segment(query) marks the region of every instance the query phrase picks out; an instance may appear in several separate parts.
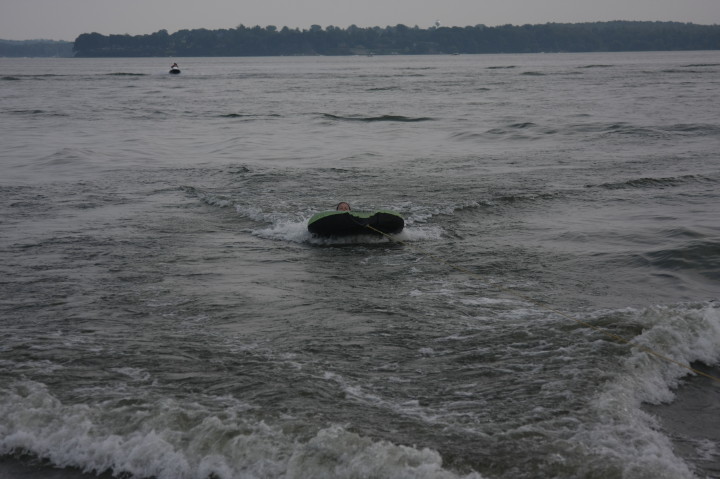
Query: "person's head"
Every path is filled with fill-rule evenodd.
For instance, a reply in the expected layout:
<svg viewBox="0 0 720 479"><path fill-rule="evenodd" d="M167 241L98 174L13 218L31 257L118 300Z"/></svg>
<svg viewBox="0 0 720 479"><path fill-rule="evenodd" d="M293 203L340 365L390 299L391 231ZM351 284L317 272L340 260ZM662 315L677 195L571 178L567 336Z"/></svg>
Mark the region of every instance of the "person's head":
<svg viewBox="0 0 720 479"><path fill-rule="evenodd" d="M336 210L339 211L349 211L351 210L350 205L346 202L341 202L336 206Z"/></svg>

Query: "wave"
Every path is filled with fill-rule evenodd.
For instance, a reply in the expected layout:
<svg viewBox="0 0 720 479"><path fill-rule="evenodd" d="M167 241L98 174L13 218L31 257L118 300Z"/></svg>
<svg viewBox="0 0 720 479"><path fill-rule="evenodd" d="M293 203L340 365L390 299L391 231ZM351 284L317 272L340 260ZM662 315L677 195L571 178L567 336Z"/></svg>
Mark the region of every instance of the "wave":
<svg viewBox="0 0 720 479"><path fill-rule="evenodd" d="M279 118L283 115L270 113L266 114L247 114L231 113L226 114L222 114L218 117L231 118L251 117L262 118L275 117Z"/></svg>
<svg viewBox="0 0 720 479"><path fill-rule="evenodd" d="M369 88L365 91L396 91L401 90L401 87L397 86L390 86L386 87L377 87Z"/></svg>
<svg viewBox="0 0 720 479"><path fill-rule="evenodd" d="M720 135L720 126L715 124L700 123L659 125L648 126L644 125L636 125L624 122L613 122L611 123L584 123L567 125L567 127L560 129L561 132L572 133L582 132L593 133L598 133L605 136L616 135L646 137L670 137L674 135L693 136Z"/></svg>
<svg viewBox="0 0 720 479"><path fill-rule="evenodd" d="M601 131L606 135L624 135L628 136L651 137L657 138L663 136L661 131L657 129L649 127L638 126L621 122L606 125Z"/></svg>
<svg viewBox="0 0 720 479"><path fill-rule="evenodd" d="M91 164L100 155L94 150L79 148L62 148L62 149L35 161L31 165L37 168L52 167L81 167Z"/></svg>
<svg viewBox="0 0 720 479"><path fill-rule="evenodd" d="M198 199L202 202L209 205L224 208L229 207L233 205L233 199L227 195L207 193L191 186L182 186L181 189L187 194Z"/></svg>
<svg viewBox="0 0 720 479"><path fill-rule="evenodd" d="M697 136L714 135L720 135L720 126L716 124L677 124L666 127L662 129L669 132L686 133L690 133Z"/></svg>
<svg viewBox="0 0 720 479"><path fill-rule="evenodd" d="M72 76L70 75L48 74L23 74L19 75L14 75L1 78L5 80L15 81L24 79L28 78L29 79L42 79L47 78L67 76Z"/></svg>
<svg viewBox="0 0 720 479"><path fill-rule="evenodd" d="M600 138L610 136L621 136L645 138L672 138L676 136L689 137L720 136L720 125L704 123L684 123L665 125L655 125L651 126L630 124L625 122L595 123L578 123L562 125L545 126L530 122L520 122L490 129L483 133L463 132L453 136L459 139L464 139L475 136L485 138L503 136L510 136L514 139L532 139L555 134L573 136L579 134L597 134ZM518 135L518 130L522 130L522 135Z"/></svg>
<svg viewBox="0 0 720 479"><path fill-rule="evenodd" d="M135 77L148 76L148 74L140 73L119 72L116 72L112 73L108 73L103 75L110 76L124 76Z"/></svg>
<svg viewBox="0 0 720 479"><path fill-rule="evenodd" d="M712 124L680 124L649 126L643 126L620 122L607 124L595 124L575 125L574 128L583 131L594 131L609 135L620 135L646 137L670 137L675 134L679 134L685 136L695 136L716 135L720 134L720 126Z"/></svg>
<svg viewBox="0 0 720 479"><path fill-rule="evenodd" d="M414 66L410 67L403 67L398 70L405 71L431 71L438 70L438 67L430 66L421 67L417 66Z"/></svg>
<svg viewBox="0 0 720 479"><path fill-rule="evenodd" d="M19 109L17 110L10 110L7 112L11 114L24 115L30 115L34 116L36 115L40 116L55 117L65 117L70 116L64 113L55 112L51 112L46 110L38 109Z"/></svg>
<svg viewBox="0 0 720 479"><path fill-rule="evenodd" d="M452 138L460 141L475 140L497 139L530 140L538 139L549 135L553 135L559 132L557 128L541 126L533 122L517 122L505 126L492 128L483 132L474 132L466 131L453 134Z"/></svg>
<svg viewBox="0 0 720 479"><path fill-rule="evenodd" d="M326 113L321 115L328 119L342 121L372 122L415 122L432 121L434 118L426 117L409 117L398 115L384 115L371 117L361 116L340 116Z"/></svg>
<svg viewBox="0 0 720 479"><path fill-rule="evenodd" d="M693 70L673 69L666 69L660 71L663 73L677 74L698 73L708 73L711 71L707 70Z"/></svg>
<svg viewBox="0 0 720 479"><path fill-rule="evenodd" d="M695 240L688 242L680 247L659 249L645 253L638 257L636 261L656 268L675 271L682 270L691 270L708 278L715 281L720 280L720 242L709 240Z"/></svg>
<svg viewBox="0 0 720 479"><path fill-rule="evenodd" d="M604 68L609 68L614 67L614 65L608 64L588 64L590 65L586 65L577 67L579 69L585 69Z"/></svg>
<svg viewBox="0 0 720 479"><path fill-rule="evenodd" d="M711 67L720 66L720 63L700 63L698 64L692 64L684 65L682 66L688 68L699 67Z"/></svg>
<svg viewBox="0 0 720 479"><path fill-rule="evenodd" d="M539 201L554 200L565 196L558 192L538 193L534 193L526 192L528 193L517 194L501 195L494 199L494 201L503 203L514 204L530 202L535 203Z"/></svg>
<svg viewBox="0 0 720 479"><path fill-rule="evenodd" d="M140 398L112 400L99 404L66 405L39 382L23 381L4 386L0 400L0 455L29 454L47 460L56 467L73 467L89 473L111 473L115 476L152 477L159 479L189 479L213 477L220 479L233 479L239 477L274 478L332 477L341 479L357 477L451 479L459 477L481 479L476 472L461 476L443 468L441 454L431 449L405 446L361 436L335 424L306 435L294 435L279 426L251 419L250 406L229 398L222 399L223 404L207 406L168 399L158 402L144 402Z"/></svg>
<svg viewBox="0 0 720 479"><path fill-rule="evenodd" d="M720 135L720 126L713 124L678 124L662 126L639 126L621 122L607 125L588 126L588 131L595 130L608 135L620 135L646 137L661 138L669 138L676 134L684 136L695 136Z"/></svg>
<svg viewBox="0 0 720 479"><path fill-rule="evenodd" d="M677 456L670 439L658 425L655 418L642 410L642 403L656 404L672 401L675 396L673 390L679 387L681 378L692 373L677 364L659 359L638 348L634 348L621 364L615 377L603 386L590 405L594 421L584 421L562 447L587 458L587 470L600 477L618 475L610 471L624 470L623 477L691 478L696 477L686 464ZM699 361L709 365L717 364L720 360L720 308L709 304L660 306L639 310L628 310L605 313L611 322L636 323L643 331L631 341L683 364ZM600 444L604 452L599 453Z"/></svg>
<svg viewBox="0 0 720 479"><path fill-rule="evenodd" d="M666 188L695 183L715 183L718 181L702 175L685 175L676 177L663 177L659 178L645 177L627 180L620 182L604 183L597 185L586 185L587 189L595 187L614 190L619 189L646 188Z"/></svg>

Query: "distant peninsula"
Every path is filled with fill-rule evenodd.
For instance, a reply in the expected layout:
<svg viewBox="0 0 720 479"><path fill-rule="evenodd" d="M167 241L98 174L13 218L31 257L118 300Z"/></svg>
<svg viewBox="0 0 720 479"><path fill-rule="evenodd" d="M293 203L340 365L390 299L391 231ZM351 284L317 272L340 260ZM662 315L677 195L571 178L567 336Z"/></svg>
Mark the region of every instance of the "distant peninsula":
<svg viewBox="0 0 720 479"><path fill-rule="evenodd" d="M304 30L266 26L245 27L241 25L233 29L208 30L204 29L181 30L171 34L164 30L144 35L104 35L97 33L82 33L74 42L75 57L147 57L312 55L465 54L561 52L671 51L676 50L720 50L720 26L672 22L613 21L575 24L553 23L517 26L509 25L491 27L480 25L461 27L435 27L424 29L402 25L362 28L353 25L347 28L313 26Z"/></svg>
<svg viewBox="0 0 720 479"><path fill-rule="evenodd" d="M74 55L73 48L73 42L64 41L44 40L24 40L20 41L14 40L0 40L0 57L61 57L59 58L71 57Z"/></svg>
<svg viewBox="0 0 720 479"><path fill-rule="evenodd" d="M532 25L473 26L459 27L433 27L424 29L402 25L363 28L352 25L347 28L313 25L308 29L278 28L272 25L213 30L204 29L182 30L170 34L165 30L143 35L83 33L73 42L42 40L14 41L0 39L0 57L156 57L350 55L389 55L518 53L720 50L720 25L704 25L676 22L612 21L584 23L551 23Z"/></svg>

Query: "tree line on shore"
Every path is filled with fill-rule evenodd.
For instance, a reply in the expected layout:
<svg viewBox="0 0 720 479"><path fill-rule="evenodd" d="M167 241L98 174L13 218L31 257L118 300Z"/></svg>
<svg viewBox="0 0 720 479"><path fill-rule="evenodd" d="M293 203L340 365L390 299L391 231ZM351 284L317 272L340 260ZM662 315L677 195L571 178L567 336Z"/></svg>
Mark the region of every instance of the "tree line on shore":
<svg viewBox="0 0 720 479"><path fill-rule="evenodd" d="M165 30L143 35L84 33L78 36L74 43L48 40L16 41L0 40L0 57L138 57L231 56L416 54L573 52L626 51L720 50L720 26L673 22L614 21L570 24L552 23L520 26L506 25L491 27L480 25L461 27L433 27L426 29L401 25L363 28L352 25L348 28L312 26L308 29L277 28L273 25L213 30L203 29L183 30L170 34Z"/></svg>
<svg viewBox="0 0 720 479"><path fill-rule="evenodd" d="M46 40L25 40L21 41L13 40L0 40L0 57L73 57L73 42Z"/></svg>
<svg viewBox="0 0 720 479"><path fill-rule="evenodd" d="M313 26L304 30L266 26L246 27L242 24L233 29L208 30L204 29L183 30L170 34L166 30L144 35L104 35L97 33L82 34L73 42L76 57L258 56L299 55L426 54L450 54L564 52L706 50L720 49L720 26L672 22L650 22L614 21L571 24L554 23L516 26L508 25L489 27L482 25L463 27L435 27L424 29L402 25L361 28L354 25L347 28Z"/></svg>

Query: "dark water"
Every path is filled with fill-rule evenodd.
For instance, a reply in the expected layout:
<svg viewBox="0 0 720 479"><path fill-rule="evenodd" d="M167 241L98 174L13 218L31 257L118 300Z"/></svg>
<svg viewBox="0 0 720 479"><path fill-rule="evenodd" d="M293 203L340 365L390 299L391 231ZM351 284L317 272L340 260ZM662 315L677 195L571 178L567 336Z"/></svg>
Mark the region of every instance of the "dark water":
<svg viewBox="0 0 720 479"><path fill-rule="evenodd" d="M224 59L182 59L182 75L167 75L169 60L0 60L0 455L0 477L71 478L120 475L139 478L683 478L720 476L720 160L720 52L574 55ZM392 209L404 215L408 226L395 243L382 239L318 240L306 233L307 218L343 200L359 210ZM712 379L646 353L647 349L716 378ZM619 343L607 334L620 335L633 345Z"/></svg>

